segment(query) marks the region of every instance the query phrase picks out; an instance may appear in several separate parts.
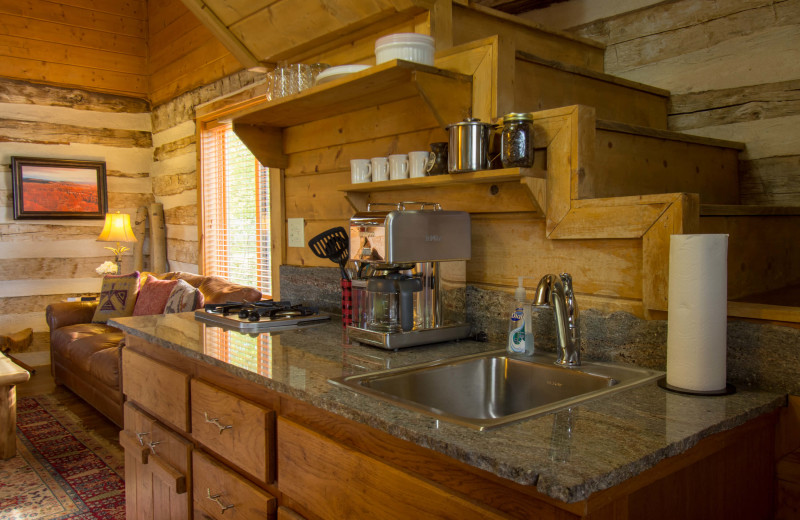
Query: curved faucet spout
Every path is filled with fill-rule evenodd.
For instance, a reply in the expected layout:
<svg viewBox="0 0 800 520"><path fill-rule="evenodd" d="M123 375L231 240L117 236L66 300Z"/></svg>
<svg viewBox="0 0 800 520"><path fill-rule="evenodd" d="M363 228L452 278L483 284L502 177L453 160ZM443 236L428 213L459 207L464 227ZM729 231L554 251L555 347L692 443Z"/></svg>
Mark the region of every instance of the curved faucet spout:
<svg viewBox="0 0 800 520"><path fill-rule="evenodd" d="M568 367L580 366L580 330L579 313L572 286L572 277L566 273L558 275L550 274L543 276L537 287L533 302L533 304L539 306L550 305L554 312L557 343L557 359L556 364Z"/></svg>

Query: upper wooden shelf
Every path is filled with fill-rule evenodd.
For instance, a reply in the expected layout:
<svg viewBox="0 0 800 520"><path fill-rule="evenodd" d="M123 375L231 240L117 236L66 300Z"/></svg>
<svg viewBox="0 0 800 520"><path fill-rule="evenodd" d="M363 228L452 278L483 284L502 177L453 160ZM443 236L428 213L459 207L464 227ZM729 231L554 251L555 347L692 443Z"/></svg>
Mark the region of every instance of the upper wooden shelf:
<svg viewBox="0 0 800 520"><path fill-rule="evenodd" d="M518 181L525 177L546 178L546 171L533 168L507 168L509 169L488 170L464 173L458 173L376 182L369 182L341 185L337 187L338 191L353 193L364 193L400 190L404 189L427 188L460 184L473 184Z"/></svg>
<svg viewBox="0 0 800 520"><path fill-rule="evenodd" d="M276 127L288 127L418 95L433 97L426 100L436 114L443 115L439 122L444 125L459 121L468 115L471 104L471 76L443 70L433 67L401 60L393 60L303 91L299 93L246 108L233 115L233 124L254 125ZM453 107L458 113L453 115Z"/></svg>

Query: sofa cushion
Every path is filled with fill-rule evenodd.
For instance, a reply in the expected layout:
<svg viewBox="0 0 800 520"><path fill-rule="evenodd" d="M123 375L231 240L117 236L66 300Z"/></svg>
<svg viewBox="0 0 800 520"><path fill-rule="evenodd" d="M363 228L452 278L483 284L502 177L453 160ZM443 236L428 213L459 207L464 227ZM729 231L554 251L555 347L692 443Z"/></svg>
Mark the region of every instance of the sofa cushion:
<svg viewBox="0 0 800 520"><path fill-rule="evenodd" d="M120 379L119 375L121 348L118 341L116 346L98 350L89 357L89 373L106 385L114 389L120 389Z"/></svg>
<svg viewBox="0 0 800 520"><path fill-rule="evenodd" d="M230 282L223 278L216 276L205 276L182 272L174 272L171 279L181 279L198 288L203 295L205 303L223 303L229 301L260 301L262 296L261 292L255 288Z"/></svg>
<svg viewBox="0 0 800 520"><path fill-rule="evenodd" d="M105 324L91 323L82 323L59 328L51 332L51 350L66 359L71 359L71 343L82 338L104 334L113 333L117 333L121 334L118 329Z"/></svg>
<svg viewBox="0 0 800 520"><path fill-rule="evenodd" d="M92 322L97 323L105 323L110 318L131 316L135 306L139 285L139 271L124 275L108 275L104 276L101 292L99 298L98 305L93 317Z"/></svg>
<svg viewBox="0 0 800 520"><path fill-rule="evenodd" d="M169 296L164 311L165 314L171 313L188 312L194 310L203 306L204 300L201 292L184 280L175 280L176 284Z"/></svg>
<svg viewBox="0 0 800 520"><path fill-rule="evenodd" d="M163 313L169 297L178 282L177 280L159 280L152 276L148 276L146 282L141 287L132 315L136 316L160 314Z"/></svg>
<svg viewBox="0 0 800 520"><path fill-rule="evenodd" d="M83 372L90 373L110 386L116 387L118 379L119 346L124 336L122 332L118 331L109 333L99 334L78 339L69 346L69 359L73 365ZM108 355L116 355L116 363L111 373L106 376L101 375L101 370L109 368ZM112 350L99 358L105 361L92 361L100 351ZM91 370L94 362L96 370Z"/></svg>

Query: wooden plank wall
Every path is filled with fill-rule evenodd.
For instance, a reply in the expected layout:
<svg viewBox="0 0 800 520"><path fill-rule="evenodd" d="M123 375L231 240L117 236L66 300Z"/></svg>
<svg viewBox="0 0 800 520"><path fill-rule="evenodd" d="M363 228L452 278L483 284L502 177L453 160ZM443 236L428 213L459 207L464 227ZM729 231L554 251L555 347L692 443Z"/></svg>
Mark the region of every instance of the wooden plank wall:
<svg viewBox="0 0 800 520"><path fill-rule="evenodd" d="M23 2L16 0L0 0L0 76L17 79L76 87L87 90L107 92L145 98L148 92L147 69L147 41L146 0L88 2L79 0L27 0Z"/></svg>
<svg viewBox="0 0 800 520"><path fill-rule="evenodd" d="M104 220L13 220L10 156L20 156L96 160L106 161L109 211L120 211L135 216L137 208L153 201L149 174L152 152L149 105L145 100L59 87L45 86L0 77L0 193L0 331L12 332L30 326L37 332L47 331L43 312L47 304L60 301L66 297L99 291L102 278L94 271L102 262L113 259L111 252L102 248L107 244L96 241ZM132 258L128 252L123 261L123 270L132 270Z"/></svg>
<svg viewBox="0 0 800 520"><path fill-rule="evenodd" d="M645 7L636 11L616 15L572 28L571 32L606 43L605 66L608 73L672 91L668 126L673 130L746 143L740 179L742 204L800 205L800 44L800 0L730 0L722 3L709 0L678 0ZM536 20L534 11L526 16Z"/></svg>
<svg viewBox="0 0 800 520"><path fill-rule="evenodd" d="M153 106L165 103L192 89L208 85L219 79L241 70L243 67L194 15L188 10L180 0L159 0L147 2L147 16L150 54L148 66L150 99Z"/></svg>

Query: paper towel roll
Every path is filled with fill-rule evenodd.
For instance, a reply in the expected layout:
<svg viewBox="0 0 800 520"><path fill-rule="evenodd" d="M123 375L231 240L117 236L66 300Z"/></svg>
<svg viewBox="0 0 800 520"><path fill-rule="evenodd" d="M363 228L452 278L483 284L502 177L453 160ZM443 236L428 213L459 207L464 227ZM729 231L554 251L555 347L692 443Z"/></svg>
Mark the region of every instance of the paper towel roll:
<svg viewBox="0 0 800 520"><path fill-rule="evenodd" d="M726 386L727 314L727 250L728 234L703 234L699 235L671 235L670 244L668 307L667 384L686 390L705 392L723 391Z"/></svg>

